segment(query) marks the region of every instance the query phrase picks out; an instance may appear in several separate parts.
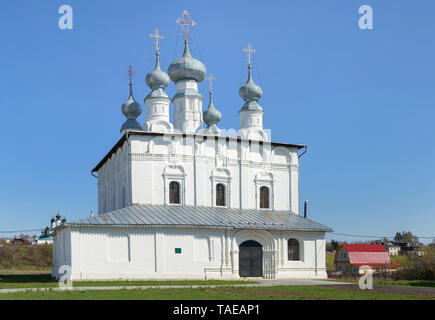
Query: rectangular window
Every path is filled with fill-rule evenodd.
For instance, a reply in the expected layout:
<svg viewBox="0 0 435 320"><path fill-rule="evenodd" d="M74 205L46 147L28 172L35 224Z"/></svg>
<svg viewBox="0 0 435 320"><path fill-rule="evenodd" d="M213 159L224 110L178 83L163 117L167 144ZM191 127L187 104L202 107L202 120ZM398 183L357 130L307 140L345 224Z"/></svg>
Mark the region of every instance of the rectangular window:
<svg viewBox="0 0 435 320"><path fill-rule="evenodd" d="M182 249L180 248L175 248L175 254L181 254L182 253Z"/></svg>

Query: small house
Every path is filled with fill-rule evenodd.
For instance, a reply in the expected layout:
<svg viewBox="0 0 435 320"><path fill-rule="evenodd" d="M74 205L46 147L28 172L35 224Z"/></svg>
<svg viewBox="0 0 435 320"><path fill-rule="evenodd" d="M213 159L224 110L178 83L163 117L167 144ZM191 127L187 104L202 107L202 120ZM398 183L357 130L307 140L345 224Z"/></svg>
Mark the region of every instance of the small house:
<svg viewBox="0 0 435 320"><path fill-rule="evenodd" d="M363 266L367 266L371 267L374 273L380 272L385 270L391 266L391 261L387 250L380 244L342 244L336 252L334 261L336 272L341 275L348 275L350 276L365 273L359 269Z"/></svg>

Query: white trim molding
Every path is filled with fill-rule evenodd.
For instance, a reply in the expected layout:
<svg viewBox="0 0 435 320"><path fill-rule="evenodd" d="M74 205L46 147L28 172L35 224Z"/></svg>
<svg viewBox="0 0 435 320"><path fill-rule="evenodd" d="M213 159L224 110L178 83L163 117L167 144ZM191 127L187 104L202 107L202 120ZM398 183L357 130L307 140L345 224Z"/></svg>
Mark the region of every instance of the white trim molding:
<svg viewBox="0 0 435 320"><path fill-rule="evenodd" d="M256 209L264 209L260 207L260 198L259 194L260 192L260 188L264 186L268 187L270 192L269 196L270 208L264 208L265 209L274 210L275 205L274 204L274 187L275 181L272 173L268 172L265 170L256 174L254 181L255 185L255 193Z"/></svg>
<svg viewBox="0 0 435 320"><path fill-rule="evenodd" d="M174 205L179 205L177 204L169 204L169 184L174 181L179 183L181 188L180 201L180 205L185 205L186 193L186 188L185 184L186 178L186 174L183 166L174 163L165 167L164 172L162 175L164 182L164 204L167 205L167 204Z"/></svg>
<svg viewBox="0 0 435 320"><path fill-rule="evenodd" d="M218 206L223 207L231 208L231 180L232 180L230 172L227 168L214 168L211 173L210 179L211 183L211 206L216 208L216 185L219 183L223 184L225 188L225 206Z"/></svg>

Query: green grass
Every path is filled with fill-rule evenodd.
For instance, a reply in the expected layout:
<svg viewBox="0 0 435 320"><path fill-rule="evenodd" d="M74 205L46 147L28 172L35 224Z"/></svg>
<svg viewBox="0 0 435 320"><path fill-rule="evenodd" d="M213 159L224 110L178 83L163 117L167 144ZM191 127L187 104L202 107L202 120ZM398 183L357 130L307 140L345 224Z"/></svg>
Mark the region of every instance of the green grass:
<svg viewBox="0 0 435 320"><path fill-rule="evenodd" d="M221 285L244 284L250 284L259 283L254 281L240 280L120 280L116 281L79 281L73 282L73 286L77 287L100 286L154 286L177 285L187 286L194 285Z"/></svg>
<svg viewBox="0 0 435 320"><path fill-rule="evenodd" d="M396 285L403 286L422 287L428 287L435 288L435 280L376 280L375 279L374 284L383 285Z"/></svg>
<svg viewBox="0 0 435 320"><path fill-rule="evenodd" d="M335 271L335 267L334 263L335 257L335 253L326 251L326 267L327 271Z"/></svg>
<svg viewBox="0 0 435 320"><path fill-rule="evenodd" d="M403 256L397 255L399 256L390 256L391 262L393 263L397 263L401 264L402 267L406 267L411 265L411 262L408 256Z"/></svg>
<svg viewBox="0 0 435 320"><path fill-rule="evenodd" d="M50 273L37 273L19 274L13 273L11 274L0 274L0 289L11 288L38 288L53 287L57 287L58 283L54 282L51 277Z"/></svg>
<svg viewBox="0 0 435 320"><path fill-rule="evenodd" d="M373 282L374 285L394 285L401 286L422 287L426 287L435 288L435 280L382 280L374 279ZM359 279L351 278L340 278L334 279L336 278L332 279L328 279L329 281L346 282L358 284Z"/></svg>
<svg viewBox="0 0 435 320"><path fill-rule="evenodd" d="M73 286L81 287L96 286L150 286L173 285L229 285L236 284L257 283L253 281L239 280L230 281L220 280L129 280L117 280L113 281L77 281L73 282ZM58 287L58 282L54 281L49 273L44 273L30 272L22 274L17 271L6 273L0 273L0 289L13 288L47 288Z"/></svg>
<svg viewBox="0 0 435 320"><path fill-rule="evenodd" d="M371 290L361 290L356 287L345 287L341 288L322 286L278 286L274 287L239 288L231 287L208 288L188 289L158 289L136 290L122 290L66 291L59 292L53 291L48 291L8 293L0 293L0 300L6 299L47 300L119 300L127 299L132 300L172 300L176 299L187 300L239 300L243 299L250 300L257 300L261 299L274 300L394 300L435 299L434 295L395 293L384 293Z"/></svg>

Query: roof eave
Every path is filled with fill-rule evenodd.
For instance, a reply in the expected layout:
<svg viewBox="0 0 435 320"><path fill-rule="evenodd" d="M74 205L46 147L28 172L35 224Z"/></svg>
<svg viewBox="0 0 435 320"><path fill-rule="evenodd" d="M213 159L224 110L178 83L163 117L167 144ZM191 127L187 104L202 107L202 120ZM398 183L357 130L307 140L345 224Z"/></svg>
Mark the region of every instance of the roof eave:
<svg viewBox="0 0 435 320"><path fill-rule="evenodd" d="M97 172L105 163L123 144L127 139L127 135L131 136L132 135L139 135L162 136L166 134L166 133L154 132L143 131L137 130L127 130L123 135L118 141L104 157L91 171L91 173ZM275 146L283 146L292 148L296 148L298 150L308 147L302 144L292 144L277 142L269 142ZM195 137L205 137L210 138L210 135L200 134L175 133L168 133L169 134L175 136L180 136L184 137L188 136ZM247 139L228 137L215 136L215 138L225 138L228 142L230 140L239 142L243 141L247 142L256 141L256 140ZM261 143L269 143L267 142L259 141L261 145Z"/></svg>

